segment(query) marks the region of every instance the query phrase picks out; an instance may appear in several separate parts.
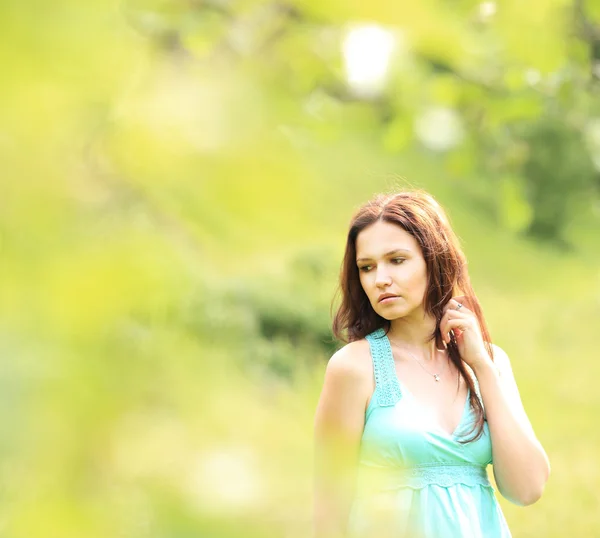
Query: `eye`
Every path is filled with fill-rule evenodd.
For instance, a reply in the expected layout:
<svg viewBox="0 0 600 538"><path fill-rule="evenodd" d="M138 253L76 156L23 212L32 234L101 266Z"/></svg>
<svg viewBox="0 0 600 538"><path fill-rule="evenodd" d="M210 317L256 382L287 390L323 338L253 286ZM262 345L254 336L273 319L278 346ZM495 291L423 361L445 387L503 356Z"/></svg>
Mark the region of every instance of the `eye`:
<svg viewBox="0 0 600 538"><path fill-rule="evenodd" d="M393 258L392 260L394 263L399 265L405 261L405 258Z"/></svg>
<svg viewBox="0 0 600 538"><path fill-rule="evenodd" d="M359 267L359 271L364 272L368 272L371 268L371 266L370 265L367 265Z"/></svg>

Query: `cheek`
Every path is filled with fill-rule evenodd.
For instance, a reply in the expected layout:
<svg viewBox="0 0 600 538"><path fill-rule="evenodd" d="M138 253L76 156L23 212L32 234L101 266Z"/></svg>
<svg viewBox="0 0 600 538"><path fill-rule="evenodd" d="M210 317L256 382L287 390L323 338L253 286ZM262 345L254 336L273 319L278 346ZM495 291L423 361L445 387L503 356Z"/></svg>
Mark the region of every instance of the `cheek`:
<svg viewBox="0 0 600 538"><path fill-rule="evenodd" d="M362 288L364 292L368 295L368 286L366 281L364 277L362 271L359 275L359 281Z"/></svg>
<svg viewBox="0 0 600 538"><path fill-rule="evenodd" d="M364 292L368 299L372 299L374 295L373 286L371 281L370 283L369 275L363 272L359 272L359 281Z"/></svg>
<svg viewBox="0 0 600 538"><path fill-rule="evenodd" d="M427 289L428 285L427 275L424 269L416 272L412 275L410 279L411 283L411 287L415 292L422 293Z"/></svg>
<svg viewBox="0 0 600 538"><path fill-rule="evenodd" d="M419 289L421 294L425 293L428 287L428 282L427 275L423 274L418 277L416 284L415 282L417 288Z"/></svg>

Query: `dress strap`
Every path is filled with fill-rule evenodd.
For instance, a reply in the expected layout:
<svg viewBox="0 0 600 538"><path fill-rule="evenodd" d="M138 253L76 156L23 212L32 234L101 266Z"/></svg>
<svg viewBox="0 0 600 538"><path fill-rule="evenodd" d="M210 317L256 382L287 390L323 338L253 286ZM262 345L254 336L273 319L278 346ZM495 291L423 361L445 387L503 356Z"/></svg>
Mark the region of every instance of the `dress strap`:
<svg viewBox="0 0 600 538"><path fill-rule="evenodd" d="M384 330L380 328L365 337L369 343L373 364L377 395L377 401L380 406L394 406L401 398L401 392L400 387L396 373L392 351L390 343Z"/></svg>

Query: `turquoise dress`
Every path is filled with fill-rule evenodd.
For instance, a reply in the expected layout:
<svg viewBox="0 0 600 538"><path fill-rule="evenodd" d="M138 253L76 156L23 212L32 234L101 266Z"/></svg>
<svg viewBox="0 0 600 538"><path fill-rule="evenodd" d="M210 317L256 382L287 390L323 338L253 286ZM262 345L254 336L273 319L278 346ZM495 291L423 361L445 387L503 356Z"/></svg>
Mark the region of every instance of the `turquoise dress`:
<svg viewBox="0 0 600 538"><path fill-rule="evenodd" d="M465 444L459 443L460 436L468 433L474 421L474 415L468 395L462 417L455 431L450 435L426 417L419 405L398 379L390 343L383 329L378 329L366 337L369 342L373 363L376 388L366 411L364 431L362 436L356 494L349 520L348 535L353 538L505 538L511 535L487 475L486 466L493 462L489 427L485 421L483 435L477 440Z"/></svg>

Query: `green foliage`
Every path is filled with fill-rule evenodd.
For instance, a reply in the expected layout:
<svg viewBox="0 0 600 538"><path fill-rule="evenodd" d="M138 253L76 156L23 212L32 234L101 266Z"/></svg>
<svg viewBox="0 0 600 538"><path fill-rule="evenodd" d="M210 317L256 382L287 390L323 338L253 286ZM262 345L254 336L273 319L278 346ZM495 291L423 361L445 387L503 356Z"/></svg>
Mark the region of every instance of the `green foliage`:
<svg viewBox="0 0 600 538"><path fill-rule="evenodd" d="M600 174L594 167L588 153L581 133L558 119L546 118L530 128L524 139L529 149L527 158L523 166L524 174L527 179L527 199L533 209L532 218L527 231L535 237L547 240L560 238L570 215L582 209L594 195L593 185L600 180Z"/></svg>
<svg viewBox="0 0 600 538"><path fill-rule="evenodd" d="M594 58L586 52L594 48L592 6L572 10L578 32L571 32L564 2L534 2L524 14L518 4L461 3L450 12L436 2L396 6L377 1L364 6L328 3L326 7L311 1L270 4L247 2L228 6L218 3L189 4L173 1L149 2L139 0L124 3L126 21L166 56L158 61L168 69L148 85L140 85L135 100L147 103L141 108L133 102L122 104L128 115L114 126L126 136L119 136L115 150L128 159L144 146L161 160L148 166L162 177L167 166L181 167L181 151L209 151L216 152L260 139L272 128L286 134L295 145L303 148L312 141L331 142L347 136L372 133L390 153L408 152L421 144L431 148L436 135L414 128L426 115L444 132L450 119L459 131L440 147L449 173L486 178L487 185L504 184L499 197L494 186L482 202L493 205L498 224L561 244L570 219L582 212L590 214L600 195L593 165L597 148L578 147L585 136L586 117L597 112L595 102ZM340 45L351 26L348 21L379 21L394 30L397 41L387 87L376 97L362 99L345 83ZM561 176L577 183L569 197L540 167L539 154L548 135L541 132L541 123L557 122L558 147L552 152L560 162ZM148 127L155 131L162 151L155 152L147 145ZM163 148L168 144L177 152L176 161L166 165ZM430 117L427 112L441 109L451 112ZM203 100L214 102L208 110L197 106ZM154 110L153 117L146 115L149 106ZM130 131L131 119L139 126ZM196 126L205 125L204 135ZM171 64L178 57L176 70Z"/></svg>
<svg viewBox="0 0 600 538"><path fill-rule="evenodd" d="M447 207L470 261L472 275L498 343L509 352L529 415L553 462L553 477L542 503L522 512L504 503L514 536L598 535L595 513L599 437L591 425L600 410L595 381L599 374L592 322L598 318L598 135L597 5L585 1L575 10L560 1L480 3L404 2L191 2L164 0L17 2L0 2L0 57L3 67L0 107L0 160L3 164L0 203L0 341L2 410L0 535L15 538L230 536L307 536L309 527L312 419L326 360L339 345L330 335L330 310L349 219L356 206L375 192L413 186L429 189ZM342 42L361 20L385 26L396 40L385 84L369 95L348 84Z"/></svg>

